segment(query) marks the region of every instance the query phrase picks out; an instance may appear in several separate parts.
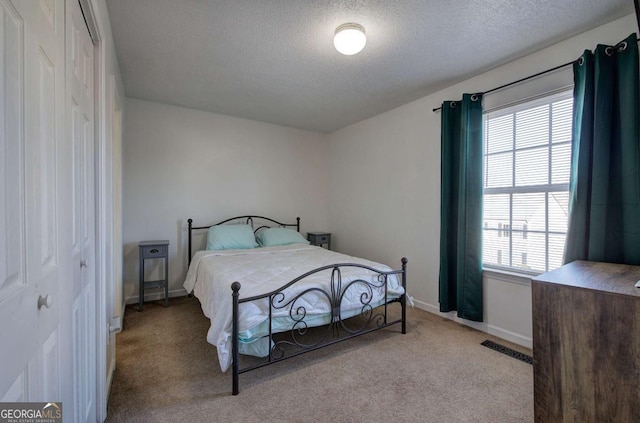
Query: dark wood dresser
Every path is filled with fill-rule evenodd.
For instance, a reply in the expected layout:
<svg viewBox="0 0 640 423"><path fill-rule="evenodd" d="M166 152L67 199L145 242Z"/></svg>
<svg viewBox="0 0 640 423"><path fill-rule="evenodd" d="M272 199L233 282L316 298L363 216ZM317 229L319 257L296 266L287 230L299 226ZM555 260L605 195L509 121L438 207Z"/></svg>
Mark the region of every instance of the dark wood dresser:
<svg viewBox="0 0 640 423"><path fill-rule="evenodd" d="M535 423L571 422L587 423L618 422L640 422L640 289L633 286L640 278L640 266L580 261L575 261L556 270L540 275L532 280L533 344L534 370L534 405Z"/></svg>

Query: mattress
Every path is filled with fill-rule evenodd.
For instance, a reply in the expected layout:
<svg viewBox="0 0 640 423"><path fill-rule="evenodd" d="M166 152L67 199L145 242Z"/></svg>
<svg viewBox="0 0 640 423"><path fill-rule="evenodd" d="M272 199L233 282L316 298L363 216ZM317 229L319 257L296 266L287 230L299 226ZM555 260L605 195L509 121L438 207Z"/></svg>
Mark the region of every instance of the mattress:
<svg viewBox="0 0 640 423"><path fill-rule="evenodd" d="M216 346L221 370L226 371L231 365L232 300L231 284L236 281L241 283L240 298L252 297L274 291L301 275L316 268L339 263L353 263L368 266L383 272L392 271L389 267L375 262L338 253L314 246L300 244L242 250L200 251L194 255L183 286L200 300L203 312L211 321L206 340ZM343 319L360 313L363 307L362 294L371 295L370 303L373 307L400 296L405 292L396 275L388 275L386 294L376 272L357 267L341 267L341 280L343 290L353 281L362 280L378 286L354 283L345 291L340 307L340 314ZM305 314L305 324L310 327L328 324L331 320L331 304L327 296L311 288L320 288L327 293L331 292L331 268L309 276L283 290L284 303L306 291L295 303L296 308L303 307ZM239 304L239 353L262 356L268 355L271 344L269 337L269 302L267 298ZM290 307L277 308L271 307L273 333L291 329L293 321L290 315Z"/></svg>

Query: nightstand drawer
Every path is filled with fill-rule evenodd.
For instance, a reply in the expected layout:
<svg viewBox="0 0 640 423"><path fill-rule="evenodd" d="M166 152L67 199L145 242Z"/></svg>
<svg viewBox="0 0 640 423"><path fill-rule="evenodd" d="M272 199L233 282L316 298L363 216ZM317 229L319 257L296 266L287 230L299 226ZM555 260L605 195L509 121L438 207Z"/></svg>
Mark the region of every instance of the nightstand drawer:
<svg viewBox="0 0 640 423"><path fill-rule="evenodd" d="M320 235L315 238L315 239L317 243L319 243L323 244L328 242L329 238L329 236L327 235Z"/></svg>
<svg viewBox="0 0 640 423"><path fill-rule="evenodd" d="M162 246L156 245L154 246L145 246L141 247L142 253L142 259L159 258L163 258L167 256L167 246Z"/></svg>

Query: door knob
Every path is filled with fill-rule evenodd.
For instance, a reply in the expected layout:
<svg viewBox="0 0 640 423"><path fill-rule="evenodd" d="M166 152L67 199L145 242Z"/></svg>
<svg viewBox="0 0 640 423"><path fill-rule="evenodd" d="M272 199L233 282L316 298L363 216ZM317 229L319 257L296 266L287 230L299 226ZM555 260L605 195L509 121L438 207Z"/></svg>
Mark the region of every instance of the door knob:
<svg viewBox="0 0 640 423"><path fill-rule="evenodd" d="M47 308L48 309L51 307L52 303L52 298L48 295L44 296L39 296L38 301L38 309L41 309L43 306Z"/></svg>
<svg viewBox="0 0 640 423"><path fill-rule="evenodd" d="M87 265L87 261L85 260L81 260L80 263L80 267L85 267L86 269Z"/></svg>

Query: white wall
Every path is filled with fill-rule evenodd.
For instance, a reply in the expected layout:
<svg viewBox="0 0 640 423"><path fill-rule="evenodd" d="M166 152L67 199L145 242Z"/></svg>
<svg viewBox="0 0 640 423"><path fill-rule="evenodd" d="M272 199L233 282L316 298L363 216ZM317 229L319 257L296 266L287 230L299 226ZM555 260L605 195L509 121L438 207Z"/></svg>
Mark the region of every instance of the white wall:
<svg viewBox="0 0 640 423"><path fill-rule="evenodd" d="M408 291L417 301L418 306L433 312L438 312L439 235L440 213L440 114L431 112L444 101L460 99L463 92L476 92L490 89L578 58L584 49L594 49L597 43L615 44L637 29L634 14L623 18L457 84L434 94L348 127L329 135L329 230L333 232L332 244L337 250L398 266L401 255L408 257ZM475 327L531 347L531 299L529 282L506 276L485 274L484 285L485 323L464 322ZM564 87L572 85L572 69L568 67L563 70L487 96L484 101L485 110ZM454 313L446 315L454 319Z"/></svg>
<svg viewBox="0 0 640 423"><path fill-rule="evenodd" d="M128 302L138 301L138 241L168 239L170 243L170 295L185 295L182 285L186 272L187 218L194 218L194 225L208 225L229 217L247 214L258 214L288 223L295 223L295 217L301 217L301 231L326 230L328 222L327 144L325 135L300 130L135 99L127 99L123 155L124 179L124 262L125 296ZM147 291L145 298L152 298L153 291ZM148 280L155 270L148 270Z"/></svg>

